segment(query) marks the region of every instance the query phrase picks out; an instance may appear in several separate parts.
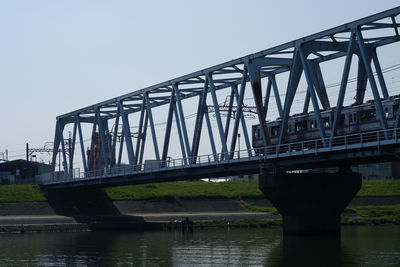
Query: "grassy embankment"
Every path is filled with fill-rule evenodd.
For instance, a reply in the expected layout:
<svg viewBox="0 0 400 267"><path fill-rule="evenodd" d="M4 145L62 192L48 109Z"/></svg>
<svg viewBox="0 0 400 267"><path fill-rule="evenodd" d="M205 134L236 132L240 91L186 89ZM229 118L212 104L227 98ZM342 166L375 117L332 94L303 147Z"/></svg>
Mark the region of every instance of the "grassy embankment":
<svg viewBox="0 0 400 267"><path fill-rule="evenodd" d="M264 197L258 189L258 185L256 181L236 181L220 183L207 183L199 181L192 182L181 182L169 183L149 184L132 186L116 187L107 189L109 196L114 200L134 200L157 201L167 200L168 201L179 201L185 199L237 199L241 200L247 211L255 212L260 211L273 213L277 211L272 207L263 207L250 205L243 200L247 198L262 198ZM400 205L389 205L385 206L348 206L343 217L344 223L350 224L354 223L358 224L367 217L371 223L394 222L400 222ZM0 187L0 203L23 202L39 202L46 201L45 197L38 186L32 185L4 185ZM358 192L357 197L366 197L400 196L400 180L376 180L372 181L363 181L362 189Z"/></svg>

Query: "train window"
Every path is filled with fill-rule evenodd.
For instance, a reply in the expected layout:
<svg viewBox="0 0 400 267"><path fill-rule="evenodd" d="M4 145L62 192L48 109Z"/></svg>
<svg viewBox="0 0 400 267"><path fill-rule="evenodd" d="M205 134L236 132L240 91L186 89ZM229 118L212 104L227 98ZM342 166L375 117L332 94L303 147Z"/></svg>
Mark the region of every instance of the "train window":
<svg viewBox="0 0 400 267"><path fill-rule="evenodd" d="M393 106L393 116L396 116L399 105L397 104Z"/></svg>
<svg viewBox="0 0 400 267"><path fill-rule="evenodd" d="M339 125L344 125L345 123L345 116L343 113L341 116L340 114Z"/></svg>
<svg viewBox="0 0 400 267"><path fill-rule="evenodd" d="M316 120L311 120L310 127L312 129L318 128L317 127L317 125Z"/></svg>
<svg viewBox="0 0 400 267"><path fill-rule="evenodd" d="M257 138L255 139L259 138L259 128L255 128L254 131L254 138Z"/></svg>
<svg viewBox="0 0 400 267"><path fill-rule="evenodd" d="M275 127L271 127L271 135L273 136L277 136L279 131L279 126L273 126Z"/></svg>
<svg viewBox="0 0 400 267"><path fill-rule="evenodd" d="M388 107L385 107L385 113L386 117L389 117L389 111Z"/></svg>
<svg viewBox="0 0 400 267"><path fill-rule="evenodd" d="M360 111L360 122L362 122L374 120L376 119L376 111L373 109L369 109L371 110L366 110Z"/></svg>
<svg viewBox="0 0 400 267"><path fill-rule="evenodd" d="M325 128L329 127L329 117L324 117L323 120L323 124Z"/></svg>
<svg viewBox="0 0 400 267"><path fill-rule="evenodd" d="M350 113L349 116L349 121L350 123L358 121L357 120L356 113Z"/></svg>
<svg viewBox="0 0 400 267"><path fill-rule="evenodd" d="M291 122L290 124L289 122L288 128L288 132L292 132L293 131L292 126Z"/></svg>
<svg viewBox="0 0 400 267"><path fill-rule="evenodd" d="M296 132L300 132L306 130L307 126L307 122L305 121L297 121L299 122L295 122L295 130Z"/></svg>

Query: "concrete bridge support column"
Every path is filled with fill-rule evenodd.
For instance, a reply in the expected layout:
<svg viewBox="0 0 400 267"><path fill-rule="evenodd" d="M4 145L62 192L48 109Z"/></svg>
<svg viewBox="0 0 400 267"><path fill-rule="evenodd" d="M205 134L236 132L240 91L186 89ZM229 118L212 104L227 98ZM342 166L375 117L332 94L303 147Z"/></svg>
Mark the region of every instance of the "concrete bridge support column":
<svg viewBox="0 0 400 267"><path fill-rule="evenodd" d="M323 234L340 234L340 215L345 208L360 189L362 181L360 173L349 172L327 173L318 173L296 174L290 173L268 174L260 174L259 181L259 188L283 216L283 230L284 234L298 234L302 235Z"/></svg>

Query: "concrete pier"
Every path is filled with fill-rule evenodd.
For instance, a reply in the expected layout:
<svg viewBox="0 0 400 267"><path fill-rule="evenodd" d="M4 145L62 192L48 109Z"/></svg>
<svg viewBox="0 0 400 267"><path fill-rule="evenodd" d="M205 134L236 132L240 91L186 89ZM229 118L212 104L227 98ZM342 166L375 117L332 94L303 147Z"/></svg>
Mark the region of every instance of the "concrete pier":
<svg viewBox="0 0 400 267"><path fill-rule="evenodd" d="M103 188L76 188L54 189L42 185L42 189L46 196L50 205L57 214L67 216L82 216L105 215L118 215L120 213L106 193Z"/></svg>
<svg viewBox="0 0 400 267"><path fill-rule="evenodd" d="M283 228L284 234L297 234L301 235L328 234L340 235L340 215L356 194L361 189L361 175L353 172L338 172L336 173L315 173L299 174L289 173L267 174L261 174L259 180L259 188L283 216Z"/></svg>

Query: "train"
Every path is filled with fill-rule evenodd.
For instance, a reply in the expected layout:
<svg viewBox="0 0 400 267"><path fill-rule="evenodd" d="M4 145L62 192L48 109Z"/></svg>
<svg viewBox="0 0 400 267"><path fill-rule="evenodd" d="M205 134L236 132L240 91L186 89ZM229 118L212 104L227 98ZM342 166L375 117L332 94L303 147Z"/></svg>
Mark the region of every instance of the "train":
<svg viewBox="0 0 400 267"><path fill-rule="evenodd" d="M369 100L362 104L343 107L337 127L337 135L341 135L378 130L382 129L376 110L374 100ZM317 124L316 117L314 112L304 113L294 115L289 117L288 122L287 131L285 135L285 143L289 143L310 140L320 138L320 132ZM383 109L388 122L388 128L394 128L395 120L400 101L400 95L396 95L382 100ZM266 121L267 128L270 138L271 144L274 145L278 143L280 126L281 126L281 118L278 118L274 121ZM327 137L331 136L331 128L334 118L335 108L321 111L322 122ZM255 150L264 146L260 125L252 125L252 145Z"/></svg>

